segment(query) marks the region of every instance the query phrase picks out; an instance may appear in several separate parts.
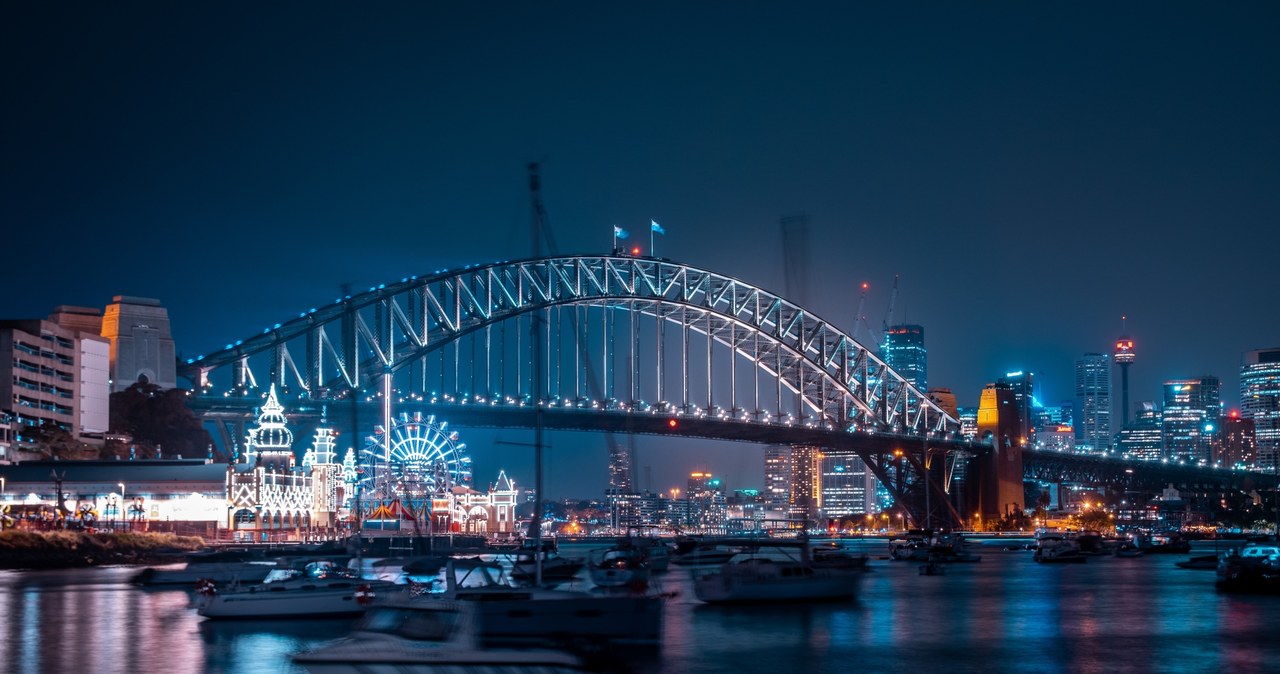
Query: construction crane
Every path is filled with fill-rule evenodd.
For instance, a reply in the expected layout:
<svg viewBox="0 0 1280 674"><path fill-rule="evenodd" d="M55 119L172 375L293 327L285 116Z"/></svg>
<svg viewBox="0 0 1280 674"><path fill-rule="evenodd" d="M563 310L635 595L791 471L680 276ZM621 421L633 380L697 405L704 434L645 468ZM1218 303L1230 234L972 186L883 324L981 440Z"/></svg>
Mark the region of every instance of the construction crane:
<svg viewBox="0 0 1280 674"><path fill-rule="evenodd" d="M894 323L894 313L896 301L899 290L899 275L895 274L893 285L887 311L886 316L882 323L882 331L881 342L883 343L890 328Z"/></svg>
<svg viewBox="0 0 1280 674"><path fill-rule="evenodd" d="M873 332L869 326L865 312L866 297L869 289L869 283L864 281L860 287L859 301L855 318L855 322L852 334L854 340L866 347L875 348L875 337ZM862 338L864 334L868 339L865 340Z"/></svg>

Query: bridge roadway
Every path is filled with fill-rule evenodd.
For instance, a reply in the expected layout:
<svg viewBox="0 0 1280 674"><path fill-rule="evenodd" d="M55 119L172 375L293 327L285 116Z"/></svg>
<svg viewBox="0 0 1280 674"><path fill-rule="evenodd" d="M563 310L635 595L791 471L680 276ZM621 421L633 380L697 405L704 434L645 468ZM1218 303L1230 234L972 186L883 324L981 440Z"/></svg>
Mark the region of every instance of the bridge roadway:
<svg viewBox="0 0 1280 674"><path fill-rule="evenodd" d="M950 452L962 452L975 456L991 451L989 446L938 438L925 439L898 435L810 428L782 423L745 422L691 415L672 415L557 407L542 409L542 427L549 430L638 434L766 444L809 445L821 447L830 454L851 453L882 467L898 452L918 464L927 446L933 456ZM1117 459L1040 451L1023 451L1024 476L1028 479L1052 483L1068 482L1157 492L1167 486L1200 491L1275 489L1280 482L1277 475L1226 469ZM396 411L433 414L456 428L536 428L538 412L531 406L406 402L396 404ZM242 426L251 421L255 398L196 397L191 400L193 409L207 420L218 422L225 442L234 436L226 432L228 423L238 426L236 436L243 435ZM317 423L321 415L320 403L294 401L289 416ZM329 419L337 428L349 428L350 402L337 401L327 404ZM365 401L356 412L361 427L370 427L381 420L381 403Z"/></svg>

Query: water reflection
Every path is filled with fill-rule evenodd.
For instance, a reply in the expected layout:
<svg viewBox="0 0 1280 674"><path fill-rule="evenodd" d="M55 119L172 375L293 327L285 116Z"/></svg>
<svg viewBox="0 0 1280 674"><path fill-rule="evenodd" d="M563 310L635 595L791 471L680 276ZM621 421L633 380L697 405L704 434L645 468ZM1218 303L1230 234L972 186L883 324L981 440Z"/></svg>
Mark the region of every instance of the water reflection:
<svg viewBox="0 0 1280 674"><path fill-rule="evenodd" d="M762 607L706 606L695 599L688 569L676 569L662 577L663 590L676 595L666 605L662 653L646 658L629 658L617 668L635 674L738 672L922 672L1144 672L1273 671L1280 660L1280 640L1272 636L1280 618L1280 597L1219 596L1212 588L1213 573L1176 569L1173 557L1098 558L1081 565L1036 565L1027 552L984 550L982 563L950 565L945 576L919 576L916 564L876 560L857 600L827 604ZM184 590L144 590L127 584L135 569L119 567L57 572L0 572L0 669L17 672L302 672L289 661L290 655L343 635L352 620L205 621L195 613L192 594Z"/></svg>

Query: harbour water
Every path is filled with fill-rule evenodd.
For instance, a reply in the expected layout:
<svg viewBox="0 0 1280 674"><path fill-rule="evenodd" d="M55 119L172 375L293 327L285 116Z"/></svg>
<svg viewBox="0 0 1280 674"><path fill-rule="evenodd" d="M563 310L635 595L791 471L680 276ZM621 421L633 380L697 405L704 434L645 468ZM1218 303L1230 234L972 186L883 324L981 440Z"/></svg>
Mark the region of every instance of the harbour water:
<svg viewBox="0 0 1280 674"><path fill-rule="evenodd" d="M1179 569L1173 563L1184 556L1156 555L1134 558L1093 557L1086 564L1048 565L1033 563L1030 551L1006 551L999 545L980 546L981 563L951 565L944 576L920 576L915 563L874 559L888 552L883 540L850 543L874 556L858 600L830 604L753 607L706 606L693 597L689 569L675 567L661 578L662 590L676 595L667 602L662 649L656 656L631 660L625 670L636 674L750 672L904 672L1280 672L1280 597L1220 595L1213 589L1213 572ZM288 655L341 636L352 625L350 620L209 622L196 615L191 591L141 589L127 583L137 568L114 567L67 571L0 572L0 672L212 672L232 674L301 672ZM592 546L563 546L562 554L584 556Z"/></svg>

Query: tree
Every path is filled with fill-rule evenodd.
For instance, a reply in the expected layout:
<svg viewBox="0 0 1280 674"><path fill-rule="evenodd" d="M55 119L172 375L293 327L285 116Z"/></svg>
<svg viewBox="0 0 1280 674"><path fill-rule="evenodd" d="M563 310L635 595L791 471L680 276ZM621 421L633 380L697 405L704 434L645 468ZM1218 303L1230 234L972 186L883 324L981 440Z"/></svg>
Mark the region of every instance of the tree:
<svg viewBox="0 0 1280 674"><path fill-rule="evenodd" d="M76 460L96 458L97 450L90 446L75 439L70 433L53 422L45 421L39 426L25 426L22 434L24 438L32 443L37 452L47 455L49 459Z"/></svg>
<svg viewBox="0 0 1280 674"><path fill-rule="evenodd" d="M187 406L188 391L180 389L162 390L154 384L139 382L122 391L111 394L110 409L110 427L112 432L129 434L141 457L153 457L163 450L164 455L192 458L201 458L207 455L208 447L213 443L209 434L202 426L199 419ZM116 444L105 452L118 455L128 450Z"/></svg>

